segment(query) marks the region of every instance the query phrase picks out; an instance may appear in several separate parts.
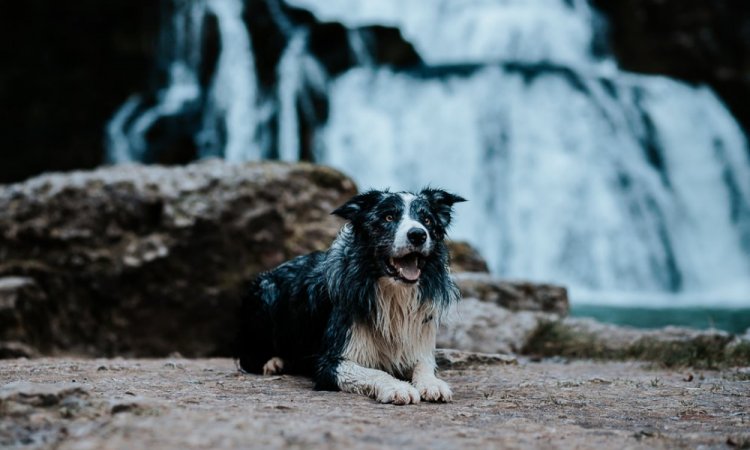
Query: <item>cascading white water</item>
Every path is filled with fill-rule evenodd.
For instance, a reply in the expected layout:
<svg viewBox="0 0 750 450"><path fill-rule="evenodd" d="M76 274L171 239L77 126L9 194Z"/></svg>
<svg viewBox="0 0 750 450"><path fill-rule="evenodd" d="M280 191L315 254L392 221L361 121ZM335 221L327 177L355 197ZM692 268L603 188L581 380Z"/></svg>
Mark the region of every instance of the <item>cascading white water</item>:
<svg viewBox="0 0 750 450"><path fill-rule="evenodd" d="M200 156L222 156L230 161L259 160L262 156L256 141L256 127L259 121L256 95L257 87L256 74L249 34L242 18L243 0L173 0L174 14L165 30L160 57L169 67L167 84L157 94L156 103L146 108L142 96L134 95L117 111L107 127L107 159L114 163L143 159L148 146L146 139L147 132L159 119L177 114L204 99L201 128L195 136ZM201 44L207 13L215 16L222 48L208 92L203 93L197 77L202 59Z"/></svg>
<svg viewBox="0 0 750 450"><path fill-rule="evenodd" d="M307 30L301 30L293 35L280 61L278 68L279 115L279 159L285 161L295 161L299 159L300 140L299 135L299 126L297 114L297 101L299 94L299 90L302 85L302 73L303 59L306 55L305 48L307 40Z"/></svg>
<svg viewBox="0 0 750 450"><path fill-rule="evenodd" d="M124 104L108 126L109 154L113 162L144 158L146 131L155 121L205 97L203 123L196 136L202 156L221 155L232 161L261 159L263 153L255 135L270 105L278 117L276 156L286 161L299 158L301 143L299 116L314 118L306 91L328 92L328 119L314 131L315 158L351 174L362 188L416 189L428 184L450 188L471 200L459 206L453 236L476 244L498 275L562 283L571 287L573 302L750 306L750 165L747 138L724 106L708 88L690 86L666 78L622 73L603 48L600 17L585 0L286 0L289 4L311 11L320 20L338 21L348 27L348 44L358 66L329 81L319 61L308 52L309 29L287 20L278 1L268 0L270 14L288 40L276 68L277 82L272 95L259 106L254 62L240 0L175 1L177 6L171 27L178 38L163 59L169 62L170 76L155 105L145 108L137 95ZM397 26L425 62L425 67L398 71L379 66L357 27L374 24ZM215 15L223 47L207 93L198 84L197 36L206 13Z"/></svg>
<svg viewBox="0 0 750 450"><path fill-rule="evenodd" d="M259 160L262 156L255 142L255 128L258 123L256 101L257 80L249 34L242 18L243 0L208 0L208 7L216 16L219 27L222 49L218 62L218 66L209 93L211 99L206 116L206 124L203 133L214 132L216 117L222 117L226 134L226 141L222 152L212 153L224 156L228 161Z"/></svg>
<svg viewBox="0 0 750 450"><path fill-rule="evenodd" d="M571 287L574 300L638 303L668 302L697 303L717 301L739 305L750 305L750 259L741 239L749 234L749 223L732 220L732 194L746 205L750 196L750 165L745 137L727 110L708 88L695 88L661 77L638 76L617 71L610 58L593 52L599 19L585 1L530 0L374 2L294 0L295 4L315 11L318 16L352 25L383 23L398 25L428 63L479 63L469 74L437 77L364 68L349 71L331 85L331 114L318 149L318 159L353 175L361 186L416 189L426 184L440 184L472 199L460 207L453 235L480 247L494 271L504 276L561 282ZM683 293L678 300L658 295L670 292ZM733 188L727 185L726 176L736 181ZM495 60L514 63L496 66Z"/></svg>
<svg viewBox="0 0 750 450"><path fill-rule="evenodd" d="M325 72L317 61L306 52L309 31L303 28L292 33L289 41L279 62L277 72L277 90L279 121L278 150L278 158L283 161L297 161L300 157L300 129L298 115L298 109L302 109L302 113L308 116L314 115L306 110L310 108L304 93L305 88L311 88L318 92L324 92L326 88L326 79Z"/></svg>
<svg viewBox="0 0 750 450"><path fill-rule="evenodd" d="M694 89L667 79L624 75L615 84L609 78L581 78L578 83L558 73L538 73L533 80L518 70L488 66L468 76L428 79L386 71L353 70L338 79L331 88L332 115L324 132L320 159L355 176L361 187L418 188L429 183L444 186L470 198L470 203L460 206L453 236L470 241L484 252L493 270L505 276L559 281L570 286L580 299L598 297L601 292L686 292L707 298L716 297L739 304L748 301L748 257L741 244L741 229L731 219L731 196L722 177L728 174L743 185L741 195L748 200L749 167L742 133L709 89ZM664 153L663 169L655 168L642 148L647 139L659 144ZM715 157L718 144L733 164ZM645 117L650 117L658 134L652 135ZM654 296L643 297L643 301L654 302Z"/></svg>
<svg viewBox="0 0 750 450"><path fill-rule="evenodd" d="M505 61L553 61L572 64L587 64L591 62L591 46L596 44L596 35L601 19L594 13L586 0L383 0L370 1L350 0L288 0L287 3L313 11L320 20L339 21L351 27L376 24L398 27L404 35L416 48L421 57L429 64Z"/></svg>
<svg viewBox="0 0 750 450"><path fill-rule="evenodd" d="M197 77L197 68L201 60L200 49L201 27L205 15L206 7L204 2L195 2L188 0L179 0L174 2L175 11L163 32L169 34L172 44L162 48L162 57L168 64L168 81L165 88L158 93L156 104L135 115L144 104L143 95L132 95L115 114L107 126L107 158L110 162L117 163L143 159L148 147L145 137L146 131L160 118L174 114L182 110L186 105L200 100L201 90Z"/></svg>

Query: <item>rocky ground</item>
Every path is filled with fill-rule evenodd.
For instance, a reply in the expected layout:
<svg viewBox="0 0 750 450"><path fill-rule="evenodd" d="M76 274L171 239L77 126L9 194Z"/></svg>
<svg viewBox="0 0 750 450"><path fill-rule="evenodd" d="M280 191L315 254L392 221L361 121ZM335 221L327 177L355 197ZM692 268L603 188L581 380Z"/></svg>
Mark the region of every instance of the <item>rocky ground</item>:
<svg viewBox="0 0 750 450"><path fill-rule="evenodd" d="M267 377L239 374L230 359L87 359L63 358L4 361L0 368L0 447L81 449L184 448L232 448L243 447L290 448L365 448L407 446L417 448L667 448L684 447L724 448L750 446L750 374L741 370L699 371L654 369L637 362L513 362L513 358L488 358L451 365L456 355L447 357L449 367L440 373L454 388L454 403L407 406L382 405L364 397L344 393L312 391L309 379L289 376Z"/></svg>

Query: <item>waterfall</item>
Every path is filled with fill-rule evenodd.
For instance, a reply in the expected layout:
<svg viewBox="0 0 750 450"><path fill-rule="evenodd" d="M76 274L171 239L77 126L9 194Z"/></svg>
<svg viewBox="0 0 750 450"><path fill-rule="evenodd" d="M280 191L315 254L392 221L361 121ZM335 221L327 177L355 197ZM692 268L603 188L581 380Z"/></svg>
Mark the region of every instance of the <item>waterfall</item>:
<svg viewBox="0 0 750 450"><path fill-rule="evenodd" d="M254 140L255 126L258 120L256 116L256 88L255 71L249 35L242 18L243 6L242 0L208 0L209 9L216 15L219 26L222 48L213 82L210 89L209 96L212 100L206 114L206 122L203 133L215 132L215 126L212 122L219 116L226 134L223 151L206 151L207 154L223 154L228 161L259 160L262 156Z"/></svg>
<svg viewBox="0 0 750 450"><path fill-rule="evenodd" d="M198 102L201 92L197 77L197 70L200 60L200 29L198 24L202 23L205 12L205 5L187 0L174 1L174 12L165 25L162 33L173 44L160 47L161 59L164 63L167 81L163 89L156 93L157 101L149 106L143 95L135 94L117 111L107 127L107 159L113 163L148 159L149 143L146 139L146 132L162 118L175 114Z"/></svg>
<svg viewBox="0 0 750 450"><path fill-rule="evenodd" d="M430 65L473 62L512 61L557 61L571 64L586 63L591 60L592 45L599 45L600 19L585 0L412 0L405 2L393 0L364 1L354 0L289 0L291 4L311 10L322 20L339 21L350 27L378 24L398 27L409 41L414 44L422 58Z"/></svg>
<svg viewBox="0 0 750 450"><path fill-rule="evenodd" d="M167 67L167 82L148 101L138 94L130 98L114 115L107 128L107 159L114 163L132 160L150 161L149 146L156 146L149 139L149 132L157 127L159 123L188 113L200 115L199 124L192 133L199 157L221 156L230 161L259 160L262 156L255 137L258 121L255 70L250 38L242 18L243 0L172 0L173 11L163 27L159 63ZM211 79L203 86L199 78L206 61L202 52L208 17L216 19L221 48ZM182 122L179 127L186 128Z"/></svg>
<svg viewBox="0 0 750 450"><path fill-rule="evenodd" d="M361 188L417 189L428 184L452 189L471 200L459 206L452 237L474 243L488 260L493 271L501 276L563 283L571 288L573 302L750 306L750 153L744 133L712 90L657 76L636 75L620 71L607 49L604 38L605 22L586 0L366 0L266 0L268 17L257 19L278 24L278 35L283 38L275 60L253 54L247 23L242 22L241 0L211 0L204 2L177 2L168 32L180 36L161 57L170 74L151 105L135 94L114 114L107 131L111 161L149 160L148 130L163 117L201 115L193 134L201 155L221 155L230 161L255 160L268 155L287 161L308 154L316 161L333 166L353 176ZM202 55L194 55L200 14L216 16L222 47L209 84L201 85ZM422 62L405 68L390 64L373 25L395 28L417 52ZM256 74L270 63L276 80L274 87L260 87ZM256 134L270 122L275 144L259 144ZM322 54L319 41L327 42Z"/></svg>
<svg viewBox="0 0 750 450"><path fill-rule="evenodd" d="M311 111L310 99L307 94L309 89L315 92L325 92L327 80L324 71L316 60L310 56L306 49L309 32L304 28L293 33L282 55L278 66L277 85L278 107L279 114L278 159L285 161L298 161L302 152L302 145L300 141L301 130L299 120L300 113L310 121L314 121L315 113Z"/></svg>
<svg viewBox="0 0 750 450"><path fill-rule="evenodd" d="M726 301L746 302L748 265L747 237L750 166L742 133L723 106L707 88L694 89L668 79L621 75L616 79L578 76L543 66L529 79L528 67L488 66L467 75L431 79L388 71L352 70L335 81L331 89L332 114L323 133L320 160L354 174L362 187L389 185L417 189L429 181L465 194L472 200L460 209L452 235L481 247L493 270L505 276L563 281L581 296L595 296L602 292L686 292L717 296ZM743 204L744 218L731 210ZM718 287L726 292L710 292Z"/></svg>
<svg viewBox="0 0 750 450"><path fill-rule="evenodd" d="M296 161L299 157L299 127L297 115L297 100L302 82L302 73L301 69L305 55L305 47L307 39L307 31L299 31L291 39L280 61L278 73L279 109L280 120L279 127L279 159L285 161Z"/></svg>

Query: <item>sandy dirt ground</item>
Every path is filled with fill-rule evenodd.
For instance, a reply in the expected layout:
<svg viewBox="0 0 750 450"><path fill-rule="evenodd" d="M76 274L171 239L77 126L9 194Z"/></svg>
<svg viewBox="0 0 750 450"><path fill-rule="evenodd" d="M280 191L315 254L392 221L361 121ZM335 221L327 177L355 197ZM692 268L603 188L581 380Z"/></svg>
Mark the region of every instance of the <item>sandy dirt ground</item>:
<svg viewBox="0 0 750 450"><path fill-rule="evenodd" d="M238 373L230 359L56 359L10 360L0 361L0 447L80 449L289 448L363 448L399 447L420 448L728 448L750 446L750 384L746 371L664 371L635 362L615 363L546 361L496 365L473 365L439 372L453 387L455 400L452 404L383 405L361 396L336 392L315 392L309 379L290 376L262 377Z"/></svg>

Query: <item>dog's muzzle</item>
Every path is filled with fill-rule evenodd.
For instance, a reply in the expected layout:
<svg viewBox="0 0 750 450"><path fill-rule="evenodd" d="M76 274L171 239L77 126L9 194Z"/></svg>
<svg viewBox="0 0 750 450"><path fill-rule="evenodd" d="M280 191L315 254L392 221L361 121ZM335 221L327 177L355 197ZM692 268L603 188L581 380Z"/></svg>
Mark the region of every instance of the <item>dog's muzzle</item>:
<svg viewBox="0 0 750 450"><path fill-rule="evenodd" d="M400 257L390 257L386 264L389 274L390 275L408 283L414 283L418 281L421 274L421 270L425 262L425 256L417 252L412 252Z"/></svg>

